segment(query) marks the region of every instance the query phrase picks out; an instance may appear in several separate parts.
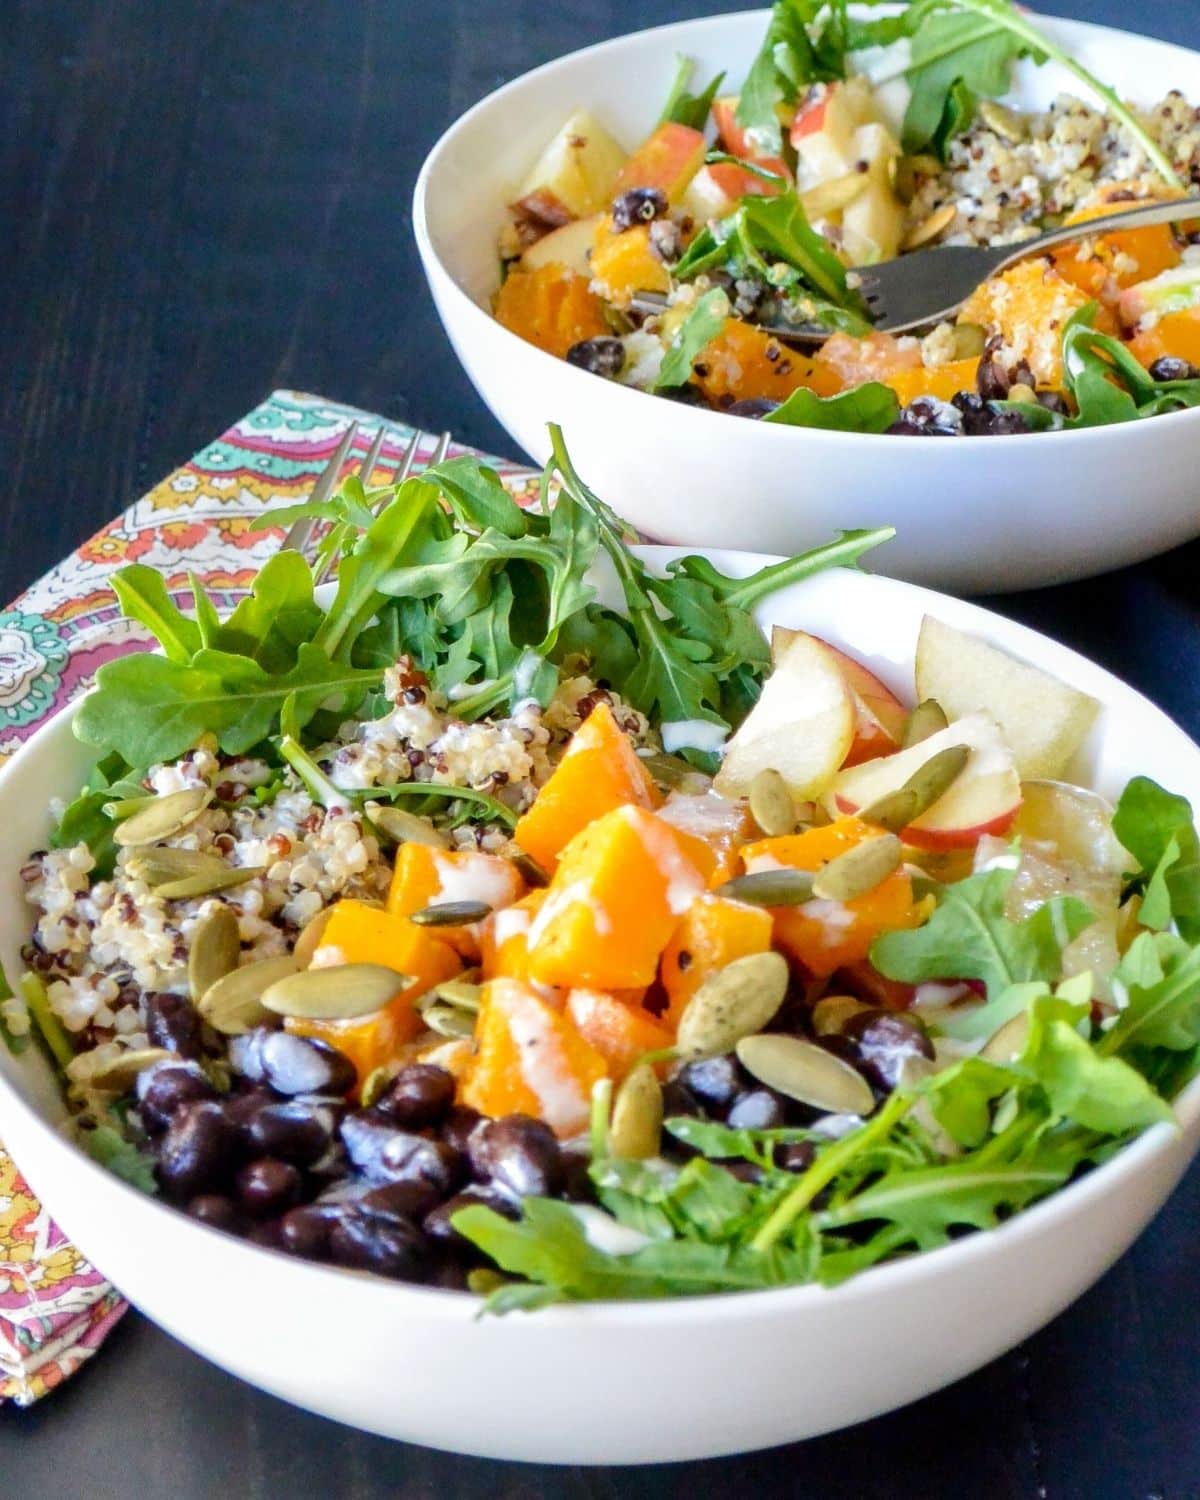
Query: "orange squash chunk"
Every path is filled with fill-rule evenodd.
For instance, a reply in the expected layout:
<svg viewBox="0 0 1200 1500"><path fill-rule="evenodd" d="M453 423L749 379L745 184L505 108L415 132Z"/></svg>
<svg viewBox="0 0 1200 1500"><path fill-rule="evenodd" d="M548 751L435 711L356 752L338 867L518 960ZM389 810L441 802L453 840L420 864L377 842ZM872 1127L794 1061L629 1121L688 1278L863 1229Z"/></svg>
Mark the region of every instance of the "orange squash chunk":
<svg viewBox="0 0 1200 1500"><path fill-rule="evenodd" d="M1058 273L1046 257L1025 260L979 286L963 304L958 321L980 324L989 332L998 331L1019 360L1027 361L1040 385L1058 386L1061 382L1061 330L1072 314L1090 300L1088 295Z"/></svg>
<svg viewBox="0 0 1200 1500"><path fill-rule="evenodd" d="M528 944L529 929L546 899L547 889L539 888L530 891L518 901L489 917L482 926L480 937L480 964L485 979L504 977L528 982L530 978Z"/></svg>
<svg viewBox="0 0 1200 1500"><path fill-rule="evenodd" d="M823 344L815 357L818 366L839 381L838 389L851 387L871 381L887 382L900 371L920 369L923 363L920 346L915 339L901 340L890 334L877 331L861 338L843 333L835 333Z"/></svg>
<svg viewBox="0 0 1200 1500"><path fill-rule="evenodd" d="M667 292L670 288L670 275L664 262L655 255L652 249L648 224L638 224L621 231L614 230L611 218L605 218L597 228L595 244L591 256L591 271L593 284L615 307L626 307L633 296L640 291Z"/></svg>
<svg viewBox="0 0 1200 1500"><path fill-rule="evenodd" d="M893 390L902 406L907 405L919 396L931 396L947 402L962 391L975 392L979 361L977 357L949 362L934 368L917 368L896 370L882 381Z"/></svg>
<svg viewBox="0 0 1200 1500"><path fill-rule="evenodd" d="M1081 289L1089 297L1114 305L1121 290L1179 264L1181 256L1171 225L1160 225L1131 230L1111 232L1057 248L1049 253L1057 273ZM1112 183L1101 190L1091 204L1069 216L1066 224L1079 224L1135 204L1130 199L1155 201L1179 195L1167 192L1148 192L1130 184Z"/></svg>
<svg viewBox="0 0 1200 1500"><path fill-rule="evenodd" d="M494 315L501 324L532 344L561 358L576 343L609 333L600 298L590 290L588 278L552 262L533 271L514 269L508 274L495 299Z"/></svg>
<svg viewBox="0 0 1200 1500"><path fill-rule="evenodd" d="M603 1058L610 1077L620 1083L643 1054L671 1047L675 1033L640 1006L613 995L590 989L574 989L567 998L566 1011L579 1033Z"/></svg>
<svg viewBox="0 0 1200 1500"><path fill-rule="evenodd" d="M653 809L662 801L647 771L606 703L601 702L593 709L572 738L564 756L519 823L514 834L515 841L550 873L555 869L560 851L585 825L616 807L628 804Z"/></svg>
<svg viewBox="0 0 1200 1500"><path fill-rule="evenodd" d="M669 1000L667 1019L670 1026L676 1028L688 1002L708 976L738 958L767 951L772 943L773 924L770 911L710 893L700 897L689 909L669 943L663 957L661 975Z"/></svg>
<svg viewBox="0 0 1200 1500"><path fill-rule="evenodd" d="M873 890L849 902L813 901L802 906L773 909L775 944L815 976L829 976L834 970L865 958L874 939L887 930L918 926L924 913L914 906L911 883L908 876L897 870ZM830 824L799 834L761 840L744 848L743 857L747 872L785 867L815 872L843 852L878 834L878 830L854 817L843 817Z"/></svg>
<svg viewBox="0 0 1200 1500"><path fill-rule="evenodd" d="M674 827L703 841L712 852L715 863L709 882L711 888L720 885L740 872L741 865L741 846L750 840L757 830L747 804L721 797L714 793L690 794L673 790L659 811L659 816Z"/></svg>
<svg viewBox="0 0 1200 1500"><path fill-rule="evenodd" d="M625 805L592 822L565 847L545 901L529 932L530 973L536 981L565 988L584 987L610 991L648 986L656 976L659 958L681 916L704 889L715 862L708 846L641 808Z"/></svg>
<svg viewBox="0 0 1200 1500"><path fill-rule="evenodd" d="M423 1028L414 1001L428 989L458 973L462 964L456 952L429 930L360 901L348 899L336 903L313 958L313 966L366 962L383 964L412 977L414 981L378 1012L350 1020L323 1020L288 1017L283 1025L291 1033L321 1039L346 1055L355 1065L360 1083L375 1068L387 1062Z"/></svg>
<svg viewBox="0 0 1200 1500"><path fill-rule="evenodd" d="M457 1092L460 1102L494 1118L518 1111L544 1120L559 1136L568 1137L586 1127L592 1085L606 1074L605 1058L579 1034L570 1018L519 981L502 977L484 985L475 1035L476 1051Z"/></svg>
<svg viewBox="0 0 1200 1500"><path fill-rule="evenodd" d="M626 161L618 174L613 190L614 199L630 189L641 188L657 188L664 193L671 204L677 203L693 177L703 164L708 145L703 133L691 127L669 121L660 124Z"/></svg>
<svg viewBox="0 0 1200 1500"><path fill-rule="evenodd" d="M739 399L764 398L782 401L796 389L806 387L819 396L833 395L842 389L842 381L830 367L784 346L761 330L735 318L728 318L715 338L700 352L693 365L695 382L714 405L727 405Z"/></svg>
<svg viewBox="0 0 1200 1500"><path fill-rule="evenodd" d="M511 861L473 850L447 851L407 842L398 849L386 910L398 916L407 916L435 903L478 899L498 911L518 900L525 891L523 877ZM438 926L435 935L471 962L479 960L479 924L459 926Z"/></svg>
<svg viewBox="0 0 1200 1500"><path fill-rule="evenodd" d="M1130 340L1129 347L1137 359L1148 368L1160 357L1170 355L1188 360L1193 365L1200 365L1200 306L1166 314L1146 330L1138 333Z"/></svg>

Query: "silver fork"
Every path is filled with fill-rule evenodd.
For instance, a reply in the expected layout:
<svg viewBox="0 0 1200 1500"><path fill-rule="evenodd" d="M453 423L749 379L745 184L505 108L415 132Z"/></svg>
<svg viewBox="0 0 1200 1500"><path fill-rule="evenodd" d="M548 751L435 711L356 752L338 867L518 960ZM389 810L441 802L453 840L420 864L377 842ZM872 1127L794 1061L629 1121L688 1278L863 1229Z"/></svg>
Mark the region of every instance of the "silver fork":
<svg viewBox="0 0 1200 1500"><path fill-rule="evenodd" d="M1016 244L989 247L949 246L911 252L895 259L856 269L852 273L868 306L874 329L895 334L922 328L952 316L980 284L1019 261L1052 248L1110 230L1125 230L1200 218L1200 196L1148 204L1058 228ZM759 324L764 331L789 344L817 345L829 337L831 330L807 324L799 325L776 320ZM667 299L656 294L640 293L631 301L635 310L649 314L663 311Z"/></svg>

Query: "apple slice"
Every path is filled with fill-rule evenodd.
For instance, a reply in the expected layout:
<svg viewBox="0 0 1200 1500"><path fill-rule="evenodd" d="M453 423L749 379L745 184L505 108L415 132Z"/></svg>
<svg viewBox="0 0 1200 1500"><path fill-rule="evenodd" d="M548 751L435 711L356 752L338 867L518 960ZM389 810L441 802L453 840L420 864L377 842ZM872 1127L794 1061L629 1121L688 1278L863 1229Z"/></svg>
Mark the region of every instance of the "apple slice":
<svg viewBox="0 0 1200 1500"><path fill-rule="evenodd" d="M1021 787L1015 761L996 722L981 712L964 718L908 749L841 771L824 798L832 812L854 814L902 787L915 772L941 750L964 745L971 752L961 772L943 796L902 831L903 840L916 848L943 849L971 846L986 834L1002 834L1013 824L1021 805Z"/></svg>
<svg viewBox="0 0 1200 1500"><path fill-rule="evenodd" d="M584 276L590 275L590 255L595 242L597 229L604 217L600 212L582 219L574 220L552 231L536 241L525 250L521 260L522 269L535 270L549 264L557 264Z"/></svg>
<svg viewBox="0 0 1200 1500"><path fill-rule="evenodd" d="M844 764L851 767L876 757L890 754L900 748L907 716L907 709L882 681L856 660L818 637L809 636L824 646L833 656L842 672L853 697L856 720L854 738ZM777 660L782 650L793 640L806 633L775 625L771 631L772 656Z"/></svg>
<svg viewBox="0 0 1200 1500"><path fill-rule="evenodd" d="M1086 737L1100 708L1096 700L1037 668L1028 665L975 636L956 629L930 616L924 617L916 653L916 683L918 699L934 698L952 722L983 709L997 720L1014 755L1021 779L1058 779Z"/></svg>
<svg viewBox="0 0 1200 1500"><path fill-rule="evenodd" d="M657 188L663 192L671 204L678 203L692 179L704 164L707 142L703 133L685 125L669 121L659 125L625 162L617 176L612 192L613 197L636 188Z"/></svg>
<svg viewBox="0 0 1200 1500"><path fill-rule="evenodd" d="M628 154L610 134L587 110L578 110L570 116L548 144L515 196L518 200L539 191L552 193L574 217L585 217L607 206L613 195L614 183Z"/></svg>
<svg viewBox="0 0 1200 1500"><path fill-rule="evenodd" d="M783 776L796 800L812 799L823 793L843 762L853 740L855 717L852 697L832 651L811 636L798 635L779 656L758 701L727 746L723 763L714 783L715 790L726 797L744 796L757 773L771 767Z"/></svg>

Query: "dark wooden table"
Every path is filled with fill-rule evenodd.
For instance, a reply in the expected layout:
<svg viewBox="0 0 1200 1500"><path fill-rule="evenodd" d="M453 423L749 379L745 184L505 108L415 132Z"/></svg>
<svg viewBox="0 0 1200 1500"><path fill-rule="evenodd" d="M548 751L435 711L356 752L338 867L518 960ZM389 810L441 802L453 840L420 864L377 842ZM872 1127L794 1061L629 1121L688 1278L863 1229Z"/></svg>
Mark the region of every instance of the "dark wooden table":
<svg viewBox="0 0 1200 1500"><path fill-rule="evenodd" d="M506 441L459 371L425 292L410 231L409 200L419 162L438 132L480 95L535 64L582 44L695 11L698 0L445 0L4 0L0 5L0 474L0 597L7 598L277 385L322 392L504 452ZM823 1500L944 1496L1168 1499L1200 1496L1200 1173L1194 1170L1143 1240L1089 1295L1028 1344L942 1394L850 1432L743 1459L654 1470L562 1471L449 1457L368 1437L299 1412L232 1379L131 1314L96 1359L64 1389L30 1411L0 1410L0 1494L34 1500L234 1496L445 1497L804 1495ZM1200 736L1200 546L1079 586L998 600L999 607L1080 647L1135 684ZM1118 0L1060 0L1057 9L1190 42L1200 26L1200 0L1180 0L1135 14ZM671 1379L644 1351L649 1382ZM216 1296L195 1266L193 1296ZM314 1352L338 1330L314 1327Z"/></svg>

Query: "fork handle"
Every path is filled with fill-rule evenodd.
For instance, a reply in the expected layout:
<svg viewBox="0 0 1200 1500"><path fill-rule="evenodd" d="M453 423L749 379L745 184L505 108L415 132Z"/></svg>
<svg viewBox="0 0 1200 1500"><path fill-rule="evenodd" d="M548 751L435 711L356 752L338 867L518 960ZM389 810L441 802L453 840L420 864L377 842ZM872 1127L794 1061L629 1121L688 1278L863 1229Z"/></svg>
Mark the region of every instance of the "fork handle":
<svg viewBox="0 0 1200 1500"><path fill-rule="evenodd" d="M1200 219L1200 197L1146 203L1121 211L1066 225L1008 247L1008 253L995 264L992 276L1035 253L1111 230L1133 229L1175 222L1190 218Z"/></svg>

